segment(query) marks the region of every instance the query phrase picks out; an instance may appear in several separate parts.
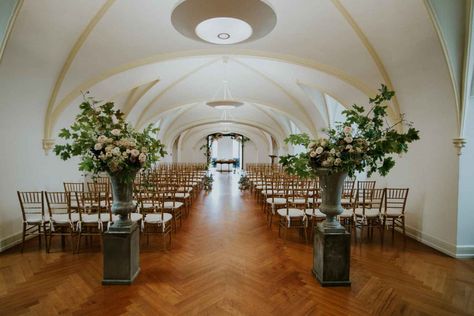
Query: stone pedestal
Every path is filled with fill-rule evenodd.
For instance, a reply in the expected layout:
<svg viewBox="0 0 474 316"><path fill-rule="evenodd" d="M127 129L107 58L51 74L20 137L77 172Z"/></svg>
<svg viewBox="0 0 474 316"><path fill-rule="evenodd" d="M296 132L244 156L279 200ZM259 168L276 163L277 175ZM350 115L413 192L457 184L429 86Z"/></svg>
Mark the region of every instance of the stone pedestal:
<svg viewBox="0 0 474 316"><path fill-rule="evenodd" d="M136 223L132 223L130 226L114 227L113 224L104 235L103 242L103 279L102 284L106 285L115 284L131 284L139 273L140 269L139 260L139 228Z"/></svg>
<svg viewBox="0 0 474 316"><path fill-rule="evenodd" d="M322 286L350 286L350 262L351 240L350 242L351 235L342 228L336 229L327 229L320 222L315 229L314 233L313 256L313 274Z"/></svg>

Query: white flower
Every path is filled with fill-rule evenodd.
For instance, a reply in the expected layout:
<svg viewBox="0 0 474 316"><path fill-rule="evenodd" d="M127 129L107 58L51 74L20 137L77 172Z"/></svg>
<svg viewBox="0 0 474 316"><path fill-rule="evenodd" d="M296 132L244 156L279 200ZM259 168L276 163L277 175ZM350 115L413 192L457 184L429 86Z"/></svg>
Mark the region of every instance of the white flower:
<svg viewBox="0 0 474 316"><path fill-rule="evenodd" d="M102 149L103 148L103 144L101 143L96 143L94 147L95 150L98 151Z"/></svg>
<svg viewBox="0 0 474 316"><path fill-rule="evenodd" d="M106 155L105 156L102 152L99 156L99 159L103 161L104 160L107 158Z"/></svg>
<svg viewBox="0 0 474 316"><path fill-rule="evenodd" d="M336 158L334 162L334 165L338 166L339 165L343 162L342 161L340 158Z"/></svg>
<svg viewBox="0 0 474 316"><path fill-rule="evenodd" d="M133 157L137 157L141 154L140 153L137 149L133 149L132 151L131 149L131 156Z"/></svg>
<svg viewBox="0 0 474 316"><path fill-rule="evenodd" d="M100 135L97 139L98 142L101 143L105 143L107 141L107 137L103 135Z"/></svg>
<svg viewBox="0 0 474 316"><path fill-rule="evenodd" d="M333 147L330 151L330 154L334 155L336 152L336 151Z"/></svg>
<svg viewBox="0 0 474 316"><path fill-rule="evenodd" d="M147 152L148 154L148 148L144 147L142 147L141 151L146 154Z"/></svg>
<svg viewBox="0 0 474 316"><path fill-rule="evenodd" d="M146 158L146 154L142 153L141 153L138 158L141 163L144 163L145 162L147 157Z"/></svg>
<svg viewBox="0 0 474 316"><path fill-rule="evenodd" d="M111 138L107 138L106 142L110 144L111 143L113 143L113 139Z"/></svg>
<svg viewBox="0 0 474 316"><path fill-rule="evenodd" d="M317 155L318 154L319 155L320 154L324 151L323 147L317 147L315 151Z"/></svg>
<svg viewBox="0 0 474 316"><path fill-rule="evenodd" d="M317 153L315 151L311 151L310 153L310 157L313 158L317 156Z"/></svg>
<svg viewBox="0 0 474 316"><path fill-rule="evenodd" d="M309 143L308 148L310 148L313 149L311 148L317 147L317 143L313 141L314 142L311 142Z"/></svg>
<svg viewBox="0 0 474 316"><path fill-rule="evenodd" d="M113 145L109 145L105 147L105 149L106 153L111 152L114 147Z"/></svg>
<svg viewBox="0 0 474 316"><path fill-rule="evenodd" d="M325 139L320 139L320 146L324 147L325 146L327 145L327 140Z"/></svg>
<svg viewBox="0 0 474 316"><path fill-rule="evenodd" d="M115 136L119 136L121 132L119 129L113 129L111 132L111 134Z"/></svg>
<svg viewBox="0 0 474 316"><path fill-rule="evenodd" d="M105 154L106 158L111 158L112 156L112 152L106 152L106 156Z"/></svg>
<svg viewBox="0 0 474 316"><path fill-rule="evenodd" d="M343 132L347 135L351 134L352 130L352 127L350 126L345 126L343 130Z"/></svg>
<svg viewBox="0 0 474 316"><path fill-rule="evenodd" d="M324 167L330 166L329 165L328 161L324 161L320 164Z"/></svg>
<svg viewBox="0 0 474 316"><path fill-rule="evenodd" d="M331 157L331 156L327 158L327 160L330 164L331 163L334 161L334 157Z"/></svg>
<svg viewBox="0 0 474 316"><path fill-rule="evenodd" d="M352 143L353 139L352 137L348 136L344 138L344 141L347 143Z"/></svg>
<svg viewBox="0 0 474 316"><path fill-rule="evenodd" d="M346 148L346 150L350 150L354 147L352 145L348 145L344 148Z"/></svg>
<svg viewBox="0 0 474 316"><path fill-rule="evenodd" d="M121 155L121 152L119 147L116 147L112 149L112 154L116 156Z"/></svg>
<svg viewBox="0 0 474 316"><path fill-rule="evenodd" d="M359 154L360 153L362 152L362 149L359 147L357 147L356 150Z"/></svg>
<svg viewBox="0 0 474 316"><path fill-rule="evenodd" d="M123 153L122 151L122 155L125 159L128 155L128 154L125 150Z"/></svg>

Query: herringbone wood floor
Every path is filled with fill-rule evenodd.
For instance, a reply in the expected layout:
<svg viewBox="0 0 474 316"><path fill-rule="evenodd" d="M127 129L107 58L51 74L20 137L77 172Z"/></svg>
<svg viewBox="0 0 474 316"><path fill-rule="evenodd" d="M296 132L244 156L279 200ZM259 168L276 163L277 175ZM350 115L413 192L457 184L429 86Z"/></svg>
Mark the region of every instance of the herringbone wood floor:
<svg viewBox="0 0 474 316"><path fill-rule="evenodd" d="M217 175L213 193L199 196L183 226L173 237L172 249L165 252L159 249L159 240L152 240L149 246L141 245L141 273L132 286L101 286L102 262L99 245L85 249L79 254L59 250L59 245L55 245L55 252L48 254L38 250L36 242L30 241L23 255L18 248L0 254L0 315L17 315L21 314L42 315L70 314L81 315L125 314L136 315L185 315L189 314L218 315L234 314L257 315L453 315L474 314L474 261L455 260L409 239L405 248L399 238L392 244L389 238L382 249L377 241L353 244L351 274L352 286L348 288L322 288L311 275L312 247L304 244L297 234L290 235L287 243L278 238L277 229L269 230L259 207L249 193L240 193L237 188L237 178L230 175Z"/></svg>

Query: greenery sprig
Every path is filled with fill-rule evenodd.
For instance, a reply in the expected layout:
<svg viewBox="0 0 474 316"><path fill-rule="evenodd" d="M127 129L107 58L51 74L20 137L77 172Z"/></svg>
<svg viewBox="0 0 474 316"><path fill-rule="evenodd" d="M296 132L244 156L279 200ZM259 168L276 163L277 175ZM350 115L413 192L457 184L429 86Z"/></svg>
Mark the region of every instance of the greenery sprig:
<svg viewBox="0 0 474 316"><path fill-rule="evenodd" d="M136 171L141 168L147 169L165 155L164 145L155 137L159 129L150 125L140 132L131 127L124 119L124 113L114 107L114 102L101 103L86 95L79 107L81 111L76 117L74 123L68 128L62 128L58 136L66 140L66 144L59 144L54 147L54 151L62 160L67 160L74 156L81 156L79 170L93 173L106 172L111 173Z"/></svg>
<svg viewBox="0 0 474 316"><path fill-rule="evenodd" d="M391 125L387 122L387 103L396 94L382 84L378 95L369 99L370 109L366 114L363 106L354 105L341 113L345 116L345 121L337 123L335 128L323 130L328 137L313 140L306 134L293 134L284 139L287 144L304 146L308 151L295 155L288 155L280 157L280 162L289 173L298 175L302 177L309 177L314 176L314 169L327 168L334 172L347 172L351 177L357 172L366 171L369 176L376 172L385 177L395 164L393 154L402 154L408 152L408 144L419 139L419 131L412 127L412 123L407 121L402 114L400 120ZM399 132L395 129L399 124L407 128L406 132Z"/></svg>

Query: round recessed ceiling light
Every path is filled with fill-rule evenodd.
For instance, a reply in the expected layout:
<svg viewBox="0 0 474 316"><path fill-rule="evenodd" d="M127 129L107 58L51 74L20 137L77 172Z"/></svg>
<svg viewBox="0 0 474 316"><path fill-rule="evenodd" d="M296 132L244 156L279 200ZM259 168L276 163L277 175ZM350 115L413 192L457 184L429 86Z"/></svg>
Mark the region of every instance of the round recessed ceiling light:
<svg viewBox="0 0 474 316"><path fill-rule="evenodd" d="M217 101L212 101L206 102L207 105L216 109L225 110L230 110L243 105L244 103L239 101L231 100L215 100Z"/></svg>
<svg viewBox="0 0 474 316"><path fill-rule="evenodd" d="M276 15L270 6L261 0L184 0L173 11L171 18L172 23L177 31L189 38L204 41L208 43L224 45L235 44L258 39L263 37L272 31L276 24Z"/></svg>
<svg viewBox="0 0 474 316"><path fill-rule="evenodd" d="M207 42L215 44L235 44L247 40L252 34L252 28L249 24L242 20L234 18L222 17L217 18L212 18L204 21L198 24L195 30L197 36Z"/></svg>

